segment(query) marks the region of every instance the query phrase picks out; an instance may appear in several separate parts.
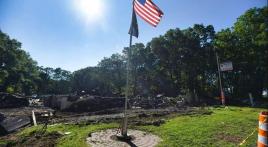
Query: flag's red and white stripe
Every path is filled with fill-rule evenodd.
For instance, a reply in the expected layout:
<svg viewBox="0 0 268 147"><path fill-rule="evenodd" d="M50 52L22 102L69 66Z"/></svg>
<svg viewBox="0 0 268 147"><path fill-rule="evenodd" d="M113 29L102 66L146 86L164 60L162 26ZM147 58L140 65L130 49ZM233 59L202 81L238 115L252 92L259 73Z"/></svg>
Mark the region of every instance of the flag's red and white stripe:
<svg viewBox="0 0 268 147"><path fill-rule="evenodd" d="M134 9L135 11L140 17L153 26L156 27L160 21L163 15L162 11L152 2L150 1L152 0L146 0L145 4L144 5L139 2L138 0L134 0Z"/></svg>

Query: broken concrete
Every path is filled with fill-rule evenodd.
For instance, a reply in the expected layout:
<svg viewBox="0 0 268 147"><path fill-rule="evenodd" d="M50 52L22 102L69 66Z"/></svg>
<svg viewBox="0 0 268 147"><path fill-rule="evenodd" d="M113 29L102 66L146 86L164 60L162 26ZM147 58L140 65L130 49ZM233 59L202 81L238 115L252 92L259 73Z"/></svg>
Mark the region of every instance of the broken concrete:
<svg viewBox="0 0 268 147"><path fill-rule="evenodd" d="M28 99L25 98L21 96L5 93L0 93L0 109L5 108L13 108L24 107L29 106L29 102Z"/></svg>
<svg viewBox="0 0 268 147"><path fill-rule="evenodd" d="M19 108L15 108L7 109L9 108L1 109L0 110L0 136L8 134L26 126L32 122L32 118L31 120L32 115L32 111L35 111L38 124L42 124L48 121L49 120L48 118L52 116L50 115L54 115L54 110L48 108L42 107L43 108L27 107L23 107Z"/></svg>
<svg viewBox="0 0 268 147"><path fill-rule="evenodd" d="M145 109L161 109L171 107L182 107L184 104L184 100L176 98L170 97L159 96L157 97L136 97L129 100L130 103L133 108L140 108L138 107Z"/></svg>
<svg viewBox="0 0 268 147"><path fill-rule="evenodd" d="M78 96L58 95L48 97L44 98L44 106L45 106L62 111L69 112L89 112L104 111L110 109L119 108L123 108L125 99L124 97L118 97L111 98L96 96L85 95L83 96ZM139 108L146 109L161 109L171 107L180 107L184 106L184 100L177 98L166 97L162 96L163 97L150 97L146 98L144 97L140 97L130 98L129 100L129 104L128 108L130 108L130 106L135 109Z"/></svg>
<svg viewBox="0 0 268 147"><path fill-rule="evenodd" d="M18 130L18 129L30 124L31 123L31 119L29 117L25 116L19 116L15 117L10 117L5 119L1 122L0 123L0 135L5 135L7 134L15 131Z"/></svg>

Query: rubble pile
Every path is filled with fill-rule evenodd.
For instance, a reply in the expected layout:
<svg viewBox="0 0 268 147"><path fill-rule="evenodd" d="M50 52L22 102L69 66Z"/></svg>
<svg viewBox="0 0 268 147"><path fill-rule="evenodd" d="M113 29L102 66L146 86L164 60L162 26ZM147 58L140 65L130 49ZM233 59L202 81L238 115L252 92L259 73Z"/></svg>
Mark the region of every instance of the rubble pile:
<svg viewBox="0 0 268 147"><path fill-rule="evenodd" d="M10 108L0 109L0 136L6 135L10 133L14 132L24 127L32 124L32 112L34 111L36 115L36 120L38 124L42 124L46 122L47 120L45 119L49 116L54 114L54 110L47 108L41 108L25 107L22 107L18 108Z"/></svg>
<svg viewBox="0 0 268 147"><path fill-rule="evenodd" d="M119 108L123 108L125 99L121 97L122 98L111 98L96 96L85 95L83 96L58 95L57 95L55 95L48 97L44 98L44 106L52 108L58 110L66 112L90 112L105 111L110 109ZM184 101L182 100L183 99L160 96L162 97L140 97L130 98L129 100L129 104L132 108L153 109L158 109L172 107L180 107L184 105Z"/></svg>
<svg viewBox="0 0 268 147"><path fill-rule="evenodd" d="M161 97L149 97L145 98L143 97L139 97L133 98L129 100L130 103L133 108L153 109L165 108L172 107L180 107L184 105L184 103L183 99L181 99L169 97L159 96Z"/></svg>
<svg viewBox="0 0 268 147"><path fill-rule="evenodd" d="M20 128L30 124L31 122L31 121L30 117L24 116L17 116L15 117L11 117L7 118L0 122L0 137L1 135L5 135L7 134L15 131Z"/></svg>
<svg viewBox="0 0 268 147"><path fill-rule="evenodd" d="M24 107L29 106L29 102L28 99L20 96L6 93L0 93L0 108L13 108Z"/></svg>
<svg viewBox="0 0 268 147"><path fill-rule="evenodd" d="M98 111L115 108L122 108L124 105L124 98L107 98L103 97L91 96L86 95L84 96L51 96L45 99L44 100L44 106L48 107L62 111L71 112L93 112Z"/></svg>

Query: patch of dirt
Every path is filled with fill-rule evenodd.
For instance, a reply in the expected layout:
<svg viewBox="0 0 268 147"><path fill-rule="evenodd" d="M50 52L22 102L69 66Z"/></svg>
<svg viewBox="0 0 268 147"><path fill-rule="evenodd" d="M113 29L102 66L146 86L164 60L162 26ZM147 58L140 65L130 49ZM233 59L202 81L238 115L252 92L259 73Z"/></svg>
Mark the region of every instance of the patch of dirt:
<svg viewBox="0 0 268 147"><path fill-rule="evenodd" d="M130 124L136 126L145 126L150 125L159 126L165 123L167 121L165 119L161 119L159 120L154 120L150 121L142 120L131 120Z"/></svg>
<svg viewBox="0 0 268 147"><path fill-rule="evenodd" d="M62 135L60 133L56 132L53 132L46 134L42 136L36 136L35 133L34 133L29 136L21 138L14 136L9 136L8 139L8 144L5 145L8 147L53 147L55 146L57 141Z"/></svg>
<svg viewBox="0 0 268 147"><path fill-rule="evenodd" d="M87 124L104 123L116 121L120 121L122 119L123 115L123 109L117 111L113 110L114 113L110 113L111 111L99 113L96 116L96 113L78 113L58 112L56 113L53 119L53 123L65 123L78 124L83 123ZM148 118L148 117L153 118L161 118L168 115L176 113L177 114L184 114L193 113L194 111L198 111L199 113L199 110L195 110L192 108L180 108L182 109L176 108L168 108L164 109L147 109L149 110L141 109L132 109L128 110L128 116L130 119L132 118L136 120L138 118L144 120L143 118L149 119Z"/></svg>
<svg viewBox="0 0 268 147"><path fill-rule="evenodd" d="M217 140L223 140L227 142L230 142L235 144L239 144L243 138L242 138L239 136L230 135L222 132L216 134L217 138Z"/></svg>

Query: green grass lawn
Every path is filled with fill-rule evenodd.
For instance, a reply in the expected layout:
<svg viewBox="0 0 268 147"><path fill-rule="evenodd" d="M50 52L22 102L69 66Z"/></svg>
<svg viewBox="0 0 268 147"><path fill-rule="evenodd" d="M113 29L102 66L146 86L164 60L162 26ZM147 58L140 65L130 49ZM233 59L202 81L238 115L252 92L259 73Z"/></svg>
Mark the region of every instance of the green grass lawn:
<svg viewBox="0 0 268 147"><path fill-rule="evenodd" d="M231 107L227 109L222 108L220 109L212 109L213 113L211 115L193 116L187 116L177 117L168 121L167 123L159 127L149 126L145 126L140 128L141 130L145 130L153 133L160 136L164 141L158 146L226 146L237 146L252 132L257 129L258 121L258 113L262 110L259 109ZM257 136L257 132L255 132L246 142L243 146L256 146Z"/></svg>
<svg viewBox="0 0 268 147"><path fill-rule="evenodd" d="M222 108L209 108L213 113L210 115L189 115L177 116L166 121L166 123L158 127L156 126L129 126L132 128L150 132L157 135L162 138L163 141L158 145L162 147L192 146L237 146L253 131L257 129L258 121L258 113L264 109L249 108L233 107L229 107L228 109ZM55 131L66 132L72 132L68 135L65 135L59 139L57 145L60 147L87 147L86 140L88 134L102 129L117 128L119 124L113 123L109 124L83 125L65 125L61 124L48 127L48 134ZM246 142L243 146L256 146L257 136L257 130ZM22 137L24 137L34 132L38 127L32 127L26 129L18 134Z"/></svg>

